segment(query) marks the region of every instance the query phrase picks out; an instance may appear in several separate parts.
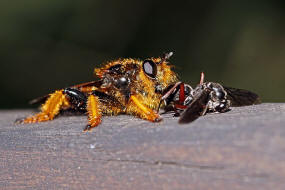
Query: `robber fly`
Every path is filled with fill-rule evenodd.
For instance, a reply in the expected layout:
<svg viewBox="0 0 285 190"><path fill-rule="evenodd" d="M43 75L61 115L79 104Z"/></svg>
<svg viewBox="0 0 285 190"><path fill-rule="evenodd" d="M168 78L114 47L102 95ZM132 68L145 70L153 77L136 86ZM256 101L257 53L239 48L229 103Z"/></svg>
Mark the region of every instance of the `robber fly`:
<svg viewBox="0 0 285 190"><path fill-rule="evenodd" d="M170 52L161 57L142 60L136 59L119 59L108 63L99 68L95 68L95 74L100 80L85 83L58 90L41 98L35 99L32 103L44 102L41 107L41 112L29 117L16 121L20 123L34 123L48 121L54 119L61 111L68 110L81 112L87 114L88 119L88 123L84 130L90 130L100 124L102 115L108 115L127 114L136 116L153 122L157 122L161 120L160 115L155 111L158 109L160 101L166 88L172 84L174 84L178 81L176 73L171 70L171 66L167 60L174 54Z"/></svg>
<svg viewBox="0 0 285 190"><path fill-rule="evenodd" d="M229 111L230 106L245 106L250 105L257 104L261 103L259 96L256 94L247 90L233 88L222 86L221 84L212 82L204 82L204 74L202 71L201 75L200 82L194 89L189 85L182 82L178 82L167 87L164 92L158 109L160 109L160 105L164 102L165 106L164 108L165 112L175 111L175 116L180 116L179 123L188 123L193 121L209 112L218 112L222 113L228 111Z"/></svg>

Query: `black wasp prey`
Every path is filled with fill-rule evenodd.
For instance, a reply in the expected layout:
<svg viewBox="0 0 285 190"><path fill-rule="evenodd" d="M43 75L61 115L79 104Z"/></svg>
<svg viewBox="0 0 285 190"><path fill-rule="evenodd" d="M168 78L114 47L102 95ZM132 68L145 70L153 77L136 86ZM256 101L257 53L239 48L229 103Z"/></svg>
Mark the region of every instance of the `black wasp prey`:
<svg viewBox="0 0 285 190"><path fill-rule="evenodd" d="M221 113L229 111L231 106L244 106L258 104L261 102L259 96L256 94L247 90L239 89L228 87L222 86L221 84L213 82L204 82L204 74L202 71L201 75L200 82L194 89L189 85L182 82L178 82L174 84L168 86L165 90L161 99L160 104L164 103L164 110L167 114L167 112L174 111L174 116L180 116L179 123L189 123L206 114L210 112L219 112Z"/></svg>

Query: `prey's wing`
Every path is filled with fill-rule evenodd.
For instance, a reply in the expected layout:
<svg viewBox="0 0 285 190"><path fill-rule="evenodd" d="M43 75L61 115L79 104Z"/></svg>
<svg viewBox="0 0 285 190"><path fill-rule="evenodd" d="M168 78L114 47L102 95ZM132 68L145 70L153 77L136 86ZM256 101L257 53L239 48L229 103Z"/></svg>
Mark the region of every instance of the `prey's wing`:
<svg viewBox="0 0 285 190"><path fill-rule="evenodd" d="M239 89L228 87L223 86L224 89L227 93L227 97L231 102L231 106L245 106L249 105L260 104L261 102L260 97L256 94L252 92L247 90Z"/></svg>
<svg viewBox="0 0 285 190"><path fill-rule="evenodd" d="M191 103L181 115L179 121L180 124L184 124L189 123L195 120L201 116L204 115L207 108L207 104L209 99L209 95L210 91L205 89L203 90L201 90L195 94L194 99Z"/></svg>
<svg viewBox="0 0 285 190"><path fill-rule="evenodd" d="M97 87L101 86L102 82L102 80L98 80L100 81L93 81L89 82L76 85L75 85L70 88L77 88L88 87L93 86ZM29 104L36 104L45 102L49 97L51 95L49 94L42 96L34 99L30 101L29 100Z"/></svg>

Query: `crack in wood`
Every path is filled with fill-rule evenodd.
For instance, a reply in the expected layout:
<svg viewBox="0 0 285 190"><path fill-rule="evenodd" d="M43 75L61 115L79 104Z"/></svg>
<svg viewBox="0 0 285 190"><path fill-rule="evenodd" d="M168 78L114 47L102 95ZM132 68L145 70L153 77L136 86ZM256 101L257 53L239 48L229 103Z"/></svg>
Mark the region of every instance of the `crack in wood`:
<svg viewBox="0 0 285 190"><path fill-rule="evenodd" d="M177 167L188 168L204 170L223 170L227 167L221 165L219 166L207 165L203 165L189 164L181 163L173 161L161 161L159 160L155 161L137 160L116 159L105 159L107 160L101 159L96 159L97 161L114 162L121 162L134 163L150 165L159 166L173 166Z"/></svg>

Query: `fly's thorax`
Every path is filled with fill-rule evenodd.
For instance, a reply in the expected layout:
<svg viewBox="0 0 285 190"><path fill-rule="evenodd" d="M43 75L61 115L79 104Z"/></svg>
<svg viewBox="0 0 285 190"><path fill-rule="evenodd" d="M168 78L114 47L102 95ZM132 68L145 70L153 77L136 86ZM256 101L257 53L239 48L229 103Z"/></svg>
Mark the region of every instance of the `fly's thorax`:
<svg viewBox="0 0 285 190"><path fill-rule="evenodd" d="M112 87L117 89L118 90L128 88L133 81L138 71L139 66L137 64L137 60L129 59L125 59L117 61L116 61L109 63L104 67L97 69L95 69L96 75L102 79L103 81L102 87Z"/></svg>

